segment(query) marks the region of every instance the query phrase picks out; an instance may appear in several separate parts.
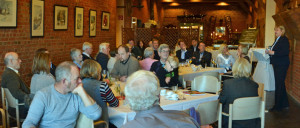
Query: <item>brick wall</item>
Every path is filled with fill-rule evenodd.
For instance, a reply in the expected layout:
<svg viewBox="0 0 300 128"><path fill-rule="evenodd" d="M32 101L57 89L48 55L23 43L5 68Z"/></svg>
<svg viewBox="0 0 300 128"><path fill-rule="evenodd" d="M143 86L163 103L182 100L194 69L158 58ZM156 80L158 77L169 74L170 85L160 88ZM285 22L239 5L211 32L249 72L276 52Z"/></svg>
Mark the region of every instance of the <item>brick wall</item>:
<svg viewBox="0 0 300 128"><path fill-rule="evenodd" d="M39 48L45 47L50 51L52 58L53 63L56 65L63 61L70 60L70 55L69 53L71 48L77 48L81 49L83 42L87 41L93 43L94 47L93 56L98 52L98 44L105 41L111 43L111 48L115 48L116 28L116 15L116 0L45 0L44 37L38 38L30 38L30 0L18 0L17 28L0 28L0 53L1 57L0 62L0 74L2 74L5 66L3 60L5 53L11 51L17 52L22 60L20 72L22 74L22 78L26 81L27 84L30 84L30 76L33 57L35 51ZM64 31L53 31L53 11L54 5L63 5L68 6L68 30ZM74 14L75 6L79 6L84 8L84 32L83 37L74 37ZM96 37L89 37L89 12L90 8L97 11L97 33ZM101 31L101 19L102 11L110 12L110 27L109 31Z"/></svg>

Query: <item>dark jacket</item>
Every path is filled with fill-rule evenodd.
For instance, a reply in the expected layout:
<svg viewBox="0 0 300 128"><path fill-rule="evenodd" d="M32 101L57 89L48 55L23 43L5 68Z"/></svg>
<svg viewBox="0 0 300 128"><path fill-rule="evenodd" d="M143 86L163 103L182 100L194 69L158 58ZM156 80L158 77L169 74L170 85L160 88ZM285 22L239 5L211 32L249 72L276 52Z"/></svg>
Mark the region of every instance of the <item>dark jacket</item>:
<svg viewBox="0 0 300 128"><path fill-rule="evenodd" d="M134 57L138 58L138 56L142 57L143 55L141 51L138 47L134 46L131 51L131 54L132 52L135 56Z"/></svg>
<svg viewBox="0 0 300 128"><path fill-rule="evenodd" d="M241 78L228 79L224 81L223 88L220 94L219 99L223 106L222 108L223 112L229 113L229 104L231 104L235 101L233 100L244 97L253 97L258 96L258 84L248 78L243 77ZM241 128L239 127L248 128L255 128L260 127L260 120L258 119L250 119L252 120L234 121L233 122L233 128ZM228 126L228 119L227 117L223 117L222 126L224 128L224 127L227 128Z"/></svg>
<svg viewBox="0 0 300 128"><path fill-rule="evenodd" d="M206 63L206 66L210 66L211 65L211 61L212 55L210 52L205 51L204 50L203 55L200 61L200 51L196 52L194 57L196 58L192 60L192 64L198 65L202 65L200 66L205 67L205 65Z"/></svg>
<svg viewBox="0 0 300 128"><path fill-rule="evenodd" d="M96 102L102 109L102 113L100 119L97 120L103 120L107 122L109 122L108 110L107 105L105 102L103 102L100 92L100 89L101 81L95 80L97 79L86 78L82 80L83 86L85 90Z"/></svg>
<svg viewBox="0 0 300 128"><path fill-rule="evenodd" d="M56 67L51 61L51 65L50 72L55 78L55 73Z"/></svg>
<svg viewBox="0 0 300 128"><path fill-rule="evenodd" d="M99 53L96 58L96 60L101 66L103 71L104 70L109 70L107 68L107 64L109 60L109 56L103 53L99 52Z"/></svg>
<svg viewBox="0 0 300 128"><path fill-rule="evenodd" d="M196 48L192 45L190 46L189 50L193 52L195 52L199 51L198 45L199 46L197 43ZM193 50L196 49L196 51Z"/></svg>
<svg viewBox="0 0 300 128"><path fill-rule="evenodd" d="M82 55L82 61L87 60L85 59L90 59L95 60L91 57L86 56L88 55L82 54Z"/></svg>
<svg viewBox="0 0 300 128"><path fill-rule="evenodd" d="M281 36L275 45L272 50L273 52L274 50L275 54L270 56L270 64L279 65L289 65L290 61L289 60L289 41L287 37L285 36Z"/></svg>
<svg viewBox="0 0 300 128"><path fill-rule="evenodd" d="M187 60L185 59L190 59L191 57L191 55L189 51L186 51L185 53L185 57L183 60L181 57L181 52L182 54L181 50L177 50L176 52L176 56L179 60L179 62L184 62Z"/></svg>
<svg viewBox="0 0 300 128"><path fill-rule="evenodd" d="M178 68L176 68L172 71L170 72L166 71L164 67L160 66L162 67L159 67L155 73L158 78L160 83L160 87L170 87L178 85L178 87L181 87L181 85L178 78ZM167 78L165 77L170 77L171 79L169 83L166 83L165 79Z"/></svg>
<svg viewBox="0 0 300 128"><path fill-rule="evenodd" d="M160 57L157 50L154 50L154 59L159 60L160 60Z"/></svg>

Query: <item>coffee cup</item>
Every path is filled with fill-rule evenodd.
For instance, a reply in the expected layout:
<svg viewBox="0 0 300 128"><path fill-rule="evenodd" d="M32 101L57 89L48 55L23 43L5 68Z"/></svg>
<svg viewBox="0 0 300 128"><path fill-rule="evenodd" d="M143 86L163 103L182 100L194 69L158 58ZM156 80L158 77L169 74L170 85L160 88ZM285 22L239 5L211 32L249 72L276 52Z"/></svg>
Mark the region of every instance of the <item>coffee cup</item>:
<svg viewBox="0 0 300 128"><path fill-rule="evenodd" d="M173 91L168 91L167 94L170 98L174 93Z"/></svg>
<svg viewBox="0 0 300 128"><path fill-rule="evenodd" d="M161 97L162 96L165 96L166 94L166 89L162 89L160 92Z"/></svg>

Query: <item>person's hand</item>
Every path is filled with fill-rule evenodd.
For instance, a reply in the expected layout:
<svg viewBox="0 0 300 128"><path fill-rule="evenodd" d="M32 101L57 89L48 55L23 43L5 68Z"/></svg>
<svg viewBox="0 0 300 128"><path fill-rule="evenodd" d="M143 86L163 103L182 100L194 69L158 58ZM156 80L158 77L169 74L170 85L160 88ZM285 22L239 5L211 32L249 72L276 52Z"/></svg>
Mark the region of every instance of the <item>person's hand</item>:
<svg viewBox="0 0 300 128"><path fill-rule="evenodd" d="M192 59L196 59L196 57L192 57Z"/></svg>
<svg viewBox="0 0 300 128"><path fill-rule="evenodd" d="M171 78L172 77L166 77L165 81L166 81L167 84L170 82Z"/></svg>
<svg viewBox="0 0 300 128"><path fill-rule="evenodd" d="M122 76L121 78L120 76L120 81L125 82L127 78L127 76Z"/></svg>
<svg viewBox="0 0 300 128"><path fill-rule="evenodd" d="M80 94L78 93L83 92L81 91L85 89L83 89L83 84L81 83L79 84L78 84L76 88L72 91L72 93L76 94Z"/></svg>

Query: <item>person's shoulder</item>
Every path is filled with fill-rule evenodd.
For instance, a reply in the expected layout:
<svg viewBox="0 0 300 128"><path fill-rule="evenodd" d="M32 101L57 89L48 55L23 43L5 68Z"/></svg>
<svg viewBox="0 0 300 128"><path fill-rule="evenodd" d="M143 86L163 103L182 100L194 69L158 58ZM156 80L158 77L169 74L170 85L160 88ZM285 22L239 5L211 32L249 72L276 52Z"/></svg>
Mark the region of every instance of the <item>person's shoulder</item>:
<svg viewBox="0 0 300 128"><path fill-rule="evenodd" d="M130 55L130 60L135 61L133 62L138 62L138 61L135 57L131 56Z"/></svg>

